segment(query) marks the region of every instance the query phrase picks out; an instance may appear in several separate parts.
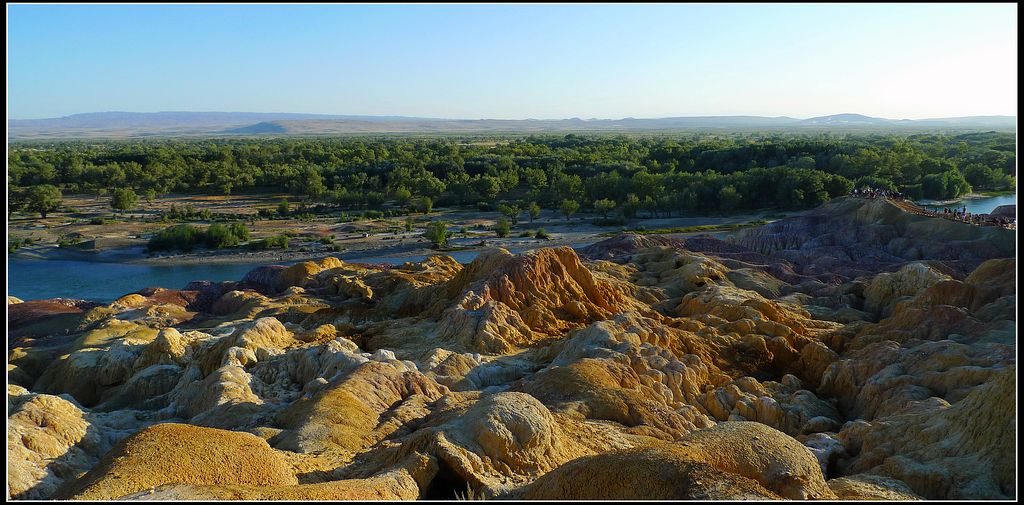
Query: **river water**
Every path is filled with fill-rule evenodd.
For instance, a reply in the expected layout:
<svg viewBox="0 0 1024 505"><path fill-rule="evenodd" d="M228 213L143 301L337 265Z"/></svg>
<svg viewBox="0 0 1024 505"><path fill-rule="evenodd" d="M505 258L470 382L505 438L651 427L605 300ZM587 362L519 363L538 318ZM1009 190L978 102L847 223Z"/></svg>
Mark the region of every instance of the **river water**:
<svg viewBox="0 0 1024 505"><path fill-rule="evenodd" d="M940 212L945 208L950 208L963 209L964 205L971 214L988 214L997 207L1003 205L1015 205L1017 202L1017 194L1012 195L967 199L962 200L954 203L942 205L930 205L928 201L922 201L918 203L924 208Z"/></svg>
<svg viewBox="0 0 1024 505"><path fill-rule="evenodd" d="M123 263L90 262L82 261L9 259L7 271L8 294L24 300L33 300L55 298L73 298L108 303L124 295L149 287L180 289L192 281L199 280L218 281L238 281L252 268L269 263L255 263L160 266ZM410 261L422 261L427 255L395 257L361 257L348 260L354 262L400 264ZM446 253L461 263L470 263L480 252L476 250ZM278 264L286 265L295 264L286 262Z"/></svg>

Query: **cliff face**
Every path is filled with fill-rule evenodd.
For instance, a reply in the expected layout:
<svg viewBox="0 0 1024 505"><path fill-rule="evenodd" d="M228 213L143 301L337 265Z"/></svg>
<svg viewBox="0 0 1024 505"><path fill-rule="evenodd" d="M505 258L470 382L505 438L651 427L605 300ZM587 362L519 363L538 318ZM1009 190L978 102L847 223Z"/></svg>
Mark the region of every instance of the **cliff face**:
<svg viewBox="0 0 1024 505"><path fill-rule="evenodd" d="M848 199L831 203L811 214L740 233L732 240L622 236L583 249L545 248L517 255L490 249L466 266L442 255L392 268L346 263L334 258L282 268L259 267L237 283L191 283L186 290L145 289L104 306L71 300L8 303L8 493L13 499L391 499L446 498L579 499L814 499L1015 498L1015 269L1012 233L908 215L881 202Z"/></svg>

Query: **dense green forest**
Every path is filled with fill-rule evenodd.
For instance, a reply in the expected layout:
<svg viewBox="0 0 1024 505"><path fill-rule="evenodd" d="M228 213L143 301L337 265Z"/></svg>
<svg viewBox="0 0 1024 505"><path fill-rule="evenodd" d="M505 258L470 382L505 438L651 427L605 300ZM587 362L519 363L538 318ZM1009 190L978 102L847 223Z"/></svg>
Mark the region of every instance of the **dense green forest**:
<svg viewBox="0 0 1024 505"><path fill-rule="evenodd" d="M696 134L669 136L536 136L485 140L449 138L425 139L387 138L159 140L12 144L8 156L9 211L53 211L52 205L35 201L46 196L51 204L54 185L64 193L105 193L128 187L138 194L196 193L225 194L285 191L330 206L348 209L414 208L461 205L496 210L500 203L525 210L535 203L547 209L560 209L569 202L599 213L666 215L770 208L793 209L813 207L862 185L898 189L912 198L950 199L971 191L1009 190L1015 187L1015 136L1011 133L990 132L959 134Z"/></svg>

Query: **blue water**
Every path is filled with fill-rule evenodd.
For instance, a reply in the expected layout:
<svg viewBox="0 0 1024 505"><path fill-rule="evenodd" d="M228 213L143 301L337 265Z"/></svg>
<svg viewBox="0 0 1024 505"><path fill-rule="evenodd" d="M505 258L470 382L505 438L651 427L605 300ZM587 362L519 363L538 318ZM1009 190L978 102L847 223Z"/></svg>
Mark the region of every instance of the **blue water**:
<svg viewBox="0 0 1024 505"><path fill-rule="evenodd" d="M148 287L162 287L180 289L193 280L208 280L213 281L240 280L255 264L156 266L120 263L106 263L75 261L43 260L8 260L8 294L24 300L31 300L61 297L92 300L102 302L110 302L126 294Z"/></svg>
<svg viewBox="0 0 1024 505"><path fill-rule="evenodd" d="M945 208L955 208L962 209L965 205L971 214L987 214L1000 205L1015 205L1017 202L1017 194L973 199L966 199L952 204L942 205L933 205L921 204L924 208L940 212Z"/></svg>
<svg viewBox="0 0 1024 505"><path fill-rule="evenodd" d="M109 263L74 261L8 259L8 294L24 300L33 300L55 298L67 298L84 299L108 303L124 295L149 287L180 289L192 281L202 280L215 281L238 281L253 267L269 264L267 262L234 264L158 266L121 263ZM375 256L346 258L342 255L343 260L354 262L399 264L425 260L426 255L397 257ZM476 250L446 253L461 263L470 263L480 252ZM510 249L514 254L524 248ZM294 263L283 262L276 264L289 265Z"/></svg>

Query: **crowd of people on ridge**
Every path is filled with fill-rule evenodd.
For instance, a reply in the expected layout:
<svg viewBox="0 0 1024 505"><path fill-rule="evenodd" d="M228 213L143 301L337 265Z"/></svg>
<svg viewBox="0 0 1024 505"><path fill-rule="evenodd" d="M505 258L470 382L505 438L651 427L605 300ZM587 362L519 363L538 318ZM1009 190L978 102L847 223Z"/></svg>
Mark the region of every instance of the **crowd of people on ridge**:
<svg viewBox="0 0 1024 505"><path fill-rule="evenodd" d="M1012 217L1000 216L995 216L988 214L973 214L967 210L966 206L959 208L944 208L942 213L929 210L914 205L918 210L917 214L936 216L974 225L1000 226L1006 228L1014 229L1016 220ZM851 192L852 196L872 199L879 198L900 201L906 201L905 196L898 191L866 186L860 188L856 188Z"/></svg>
<svg viewBox="0 0 1024 505"><path fill-rule="evenodd" d="M878 188L874 188L869 186L865 186L862 188L854 188L851 196L868 198L872 199L877 198L885 198L899 200L904 200L905 198L903 194L897 191Z"/></svg>

